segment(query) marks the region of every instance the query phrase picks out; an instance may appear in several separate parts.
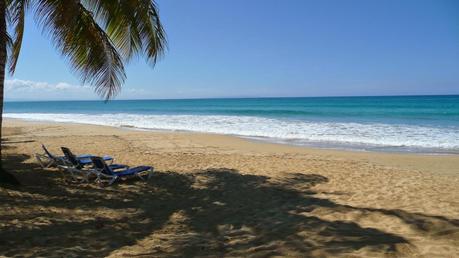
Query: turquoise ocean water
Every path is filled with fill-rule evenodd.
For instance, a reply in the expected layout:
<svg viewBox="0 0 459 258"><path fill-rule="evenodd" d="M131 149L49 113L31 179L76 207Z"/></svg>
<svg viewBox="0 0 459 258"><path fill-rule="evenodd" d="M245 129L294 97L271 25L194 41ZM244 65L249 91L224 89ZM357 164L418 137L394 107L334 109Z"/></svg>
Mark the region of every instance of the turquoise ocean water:
<svg viewBox="0 0 459 258"><path fill-rule="evenodd" d="M101 101L60 101L38 102L6 102L4 112L4 117L46 121L84 123L153 130L175 130L227 134L274 142L328 148L363 150L439 153L459 153L459 95L452 96L406 96L384 97L328 97L306 98L266 98L220 99L166 100L116 100L105 103Z"/></svg>

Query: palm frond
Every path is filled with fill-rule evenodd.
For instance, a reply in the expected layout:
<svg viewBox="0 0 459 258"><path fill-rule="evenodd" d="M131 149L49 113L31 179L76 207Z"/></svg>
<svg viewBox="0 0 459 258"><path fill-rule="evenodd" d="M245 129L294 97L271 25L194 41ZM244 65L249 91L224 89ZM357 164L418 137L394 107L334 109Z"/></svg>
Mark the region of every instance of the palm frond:
<svg viewBox="0 0 459 258"><path fill-rule="evenodd" d="M139 54L144 54L149 62L154 65L159 57L163 55L167 47L167 42L165 33L159 18L158 9L153 0L86 0L82 3L100 20L108 34L126 61Z"/></svg>
<svg viewBox="0 0 459 258"><path fill-rule="evenodd" d="M7 51L10 51L11 47L12 49L13 41L11 37L8 33L8 31L5 36L6 48L7 46Z"/></svg>
<svg viewBox="0 0 459 258"><path fill-rule="evenodd" d="M125 73L123 63L118 53L116 48L106 33L98 24L93 17L93 14L78 1L68 0L64 1L60 0L36 0L35 15L38 21L43 27L44 32L49 33L59 51L68 58L73 68L81 77L83 83L88 83L94 86L96 92L107 100L116 95L125 79Z"/></svg>
<svg viewBox="0 0 459 258"><path fill-rule="evenodd" d="M7 31L2 38L1 36L0 38L0 42L5 42L6 50L6 57L8 57L12 50L12 44L13 44L11 36L10 36Z"/></svg>
<svg viewBox="0 0 459 258"><path fill-rule="evenodd" d="M14 32L14 38L11 38L11 44L9 48L10 50L8 55L9 59L9 70L10 74L13 74L15 70L21 49L24 32L24 28L26 11L29 5L29 0L24 0L20 1L11 1L8 6L8 21Z"/></svg>

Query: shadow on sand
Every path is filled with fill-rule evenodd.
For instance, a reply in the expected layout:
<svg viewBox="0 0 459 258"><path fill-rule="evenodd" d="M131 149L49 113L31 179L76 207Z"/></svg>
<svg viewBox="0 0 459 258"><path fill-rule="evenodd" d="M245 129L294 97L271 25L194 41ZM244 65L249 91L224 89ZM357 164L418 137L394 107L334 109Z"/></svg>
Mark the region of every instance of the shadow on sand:
<svg viewBox="0 0 459 258"><path fill-rule="evenodd" d="M66 184L57 171L44 171L34 164L24 163L29 157L25 155L15 156L9 155L5 163L6 168L15 171L24 186L17 188L0 188L0 203L2 210L0 218L0 255L12 256L19 255L68 257L105 256L115 252L121 255L161 257L225 256L277 256L342 255L363 248L379 253L396 254L399 243L409 245L405 238L373 228L365 228L356 223L345 221L328 221L309 214L317 208L325 208L333 212L353 211L357 210L368 213L382 213L389 216L395 216L421 231L437 230L431 227L439 222L457 226L459 222L442 217L410 213L400 210L392 210L361 208L337 204L331 200L314 197L315 192L310 188L314 185L327 182L328 178L315 174L293 174L285 178L269 178L265 176L245 175L231 169L212 169L183 174L169 171L156 173L149 183L132 181L101 189L94 185Z"/></svg>

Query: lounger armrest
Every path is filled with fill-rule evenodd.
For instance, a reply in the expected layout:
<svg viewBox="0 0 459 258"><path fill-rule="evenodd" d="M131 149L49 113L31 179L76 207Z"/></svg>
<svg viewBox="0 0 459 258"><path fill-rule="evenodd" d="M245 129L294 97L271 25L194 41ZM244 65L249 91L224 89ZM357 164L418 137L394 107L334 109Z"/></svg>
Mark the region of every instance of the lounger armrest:
<svg viewBox="0 0 459 258"><path fill-rule="evenodd" d="M113 170L117 170L121 169L125 170L130 168L129 167L128 165L118 164L112 164L108 166Z"/></svg>
<svg viewBox="0 0 459 258"><path fill-rule="evenodd" d="M108 155L105 155L101 158L105 161L112 161L114 158L113 157Z"/></svg>
<svg viewBox="0 0 459 258"><path fill-rule="evenodd" d="M76 156L77 159L87 159L93 157L93 155L89 154L84 154Z"/></svg>

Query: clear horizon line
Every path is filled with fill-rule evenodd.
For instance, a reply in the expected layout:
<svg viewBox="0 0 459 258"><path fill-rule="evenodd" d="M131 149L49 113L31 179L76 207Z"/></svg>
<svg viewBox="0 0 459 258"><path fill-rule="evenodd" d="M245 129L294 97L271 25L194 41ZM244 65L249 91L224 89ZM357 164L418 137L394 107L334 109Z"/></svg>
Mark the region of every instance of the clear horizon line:
<svg viewBox="0 0 459 258"><path fill-rule="evenodd" d="M147 100L198 100L221 99L266 99L289 98L338 98L361 97L411 97L434 96L459 96L459 93L452 93L450 94L398 94L390 95L392 94L382 95L341 95L317 96L265 96L251 97L247 96L235 97L202 97L180 98L148 98L116 99L112 99L108 101L124 101ZM11 99L5 98L4 102L33 102L72 101L106 101L103 99L50 99L46 100L16 99Z"/></svg>

